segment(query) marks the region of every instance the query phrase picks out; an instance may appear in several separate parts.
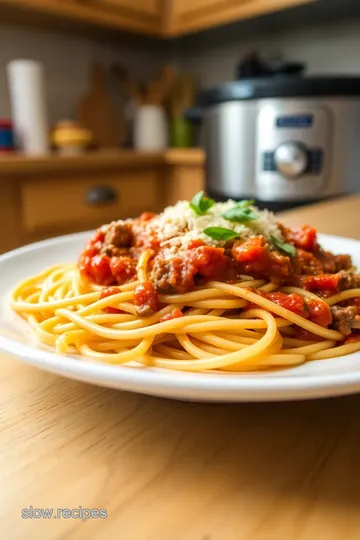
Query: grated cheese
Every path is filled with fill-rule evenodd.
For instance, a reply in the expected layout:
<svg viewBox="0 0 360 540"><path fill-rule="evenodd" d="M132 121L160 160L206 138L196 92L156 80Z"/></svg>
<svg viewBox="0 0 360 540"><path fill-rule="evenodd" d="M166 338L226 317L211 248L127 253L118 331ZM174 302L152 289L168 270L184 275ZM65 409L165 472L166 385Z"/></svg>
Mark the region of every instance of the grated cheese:
<svg viewBox="0 0 360 540"><path fill-rule="evenodd" d="M187 201L180 201L173 206L169 206L161 213L149 221L141 224L141 230L150 236L154 235L159 238L162 249L162 255L164 259L171 259L186 249L191 241L199 239L209 246L222 247L226 244L226 240L216 240L202 232L209 227L220 227L232 230L238 234L241 239L246 239L252 236L263 235L266 240L271 243L271 235L283 242L283 237L273 213L267 210L260 210L254 206L248 207L260 217L245 224L232 222L222 217L223 213L237 205L236 201L228 200L227 202L214 204L204 215L199 216L194 212ZM114 223L121 225L128 224L135 224L136 220L129 218L124 220L120 220L102 226L101 230L106 233L109 227Z"/></svg>
<svg viewBox="0 0 360 540"><path fill-rule="evenodd" d="M208 210L204 215L198 216L191 208L188 201L180 201L173 206L169 206L160 214L148 223L147 230L151 233L155 233L161 241L161 245L169 247L175 246L186 247L192 239L201 239L205 244L221 247L227 243L223 240L215 240L203 233L204 229L211 227L220 227L230 229L239 234L240 238L245 239L255 235L263 235L265 239L270 241L271 235L283 242L283 238L273 213L267 210L260 210L254 206L250 206L250 209L259 214L259 219L246 223L246 225L230 221L222 217L222 214L235 206L236 202L231 199L223 203L217 203Z"/></svg>

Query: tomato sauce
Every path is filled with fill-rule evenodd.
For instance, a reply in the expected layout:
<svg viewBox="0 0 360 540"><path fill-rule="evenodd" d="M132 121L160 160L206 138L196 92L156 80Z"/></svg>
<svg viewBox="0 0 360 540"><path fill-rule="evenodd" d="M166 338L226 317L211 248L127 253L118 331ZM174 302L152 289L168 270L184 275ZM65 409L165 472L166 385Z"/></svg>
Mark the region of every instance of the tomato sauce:
<svg viewBox="0 0 360 540"><path fill-rule="evenodd" d="M310 252L316 252L318 248L317 234L315 229L307 225L303 225L303 226L297 229L290 229L283 227L282 228L283 235L286 241L287 242L293 244L297 248Z"/></svg>
<svg viewBox="0 0 360 540"><path fill-rule="evenodd" d="M184 317L182 311L178 308L174 308L171 312L164 316L160 318L160 322L164 322L178 318Z"/></svg>
<svg viewBox="0 0 360 540"><path fill-rule="evenodd" d="M223 248L205 244L203 240L195 238L180 252L169 256L166 246L161 247L159 238L154 233L148 234L146 226L155 216L151 213L143 213L139 218L131 221L114 223L97 231L80 256L78 263L80 271L87 279L106 287L120 285L136 280L138 259L144 249L151 249L153 254L148 263L150 281L140 285L135 289L134 300L139 316L150 316L159 309L158 294L186 293L196 286L215 280L226 282L236 282L242 274L273 282L277 285L292 285L315 292L319 296L326 297L344 289L360 285L360 278L355 282L351 273L351 258L346 255L335 255L322 249L318 244L316 230L306 225L297 229L290 229L280 225L284 240L292 249L287 252L267 242L263 236L259 235L243 240L236 239L228 241ZM322 326L331 325L331 311L325 302L306 299L298 295L278 293L268 293L265 297L291 311ZM115 305L103 309L107 313L117 313L122 312ZM116 294L109 291L118 289L110 287L101 294ZM349 305L355 305L360 315L360 305L353 302ZM180 309L173 317L182 316Z"/></svg>
<svg viewBox="0 0 360 540"><path fill-rule="evenodd" d="M316 291L320 292L321 291L328 292L332 294L336 293L339 289L339 282L341 278L341 274L322 274L318 275L312 276L307 276L301 279L301 283L304 288L310 291L316 292Z"/></svg>
<svg viewBox="0 0 360 540"><path fill-rule="evenodd" d="M345 343L348 344L355 343L360 341L360 332L353 331L350 336L346 339Z"/></svg>
<svg viewBox="0 0 360 540"><path fill-rule="evenodd" d="M149 282L144 282L137 286L134 292L134 296L133 300L137 310L138 315L144 317L153 315L159 308L159 301L157 293L155 290L153 285Z"/></svg>
<svg viewBox="0 0 360 540"><path fill-rule="evenodd" d="M232 248L232 255L234 259L238 264L241 269L241 273L252 276L256 278L265 278L268 280L275 280L282 281L290 276L292 271L290 258L276 251L271 251L266 243L263 236L258 236L250 238L244 242L235 242Z"/></svg>
<svg viewBox="0 0 360 540"><path fill-rule="evenodd" d="M331 323L332 318L330 309L327 303L319 299L320 300L311 299L303 297L295 293L287 294L279 292L266 293L260 289L249 289L253 292L300 316L313 322L321 326L326 327ZM256 304L251 302L243 309L247 310L260 307Z"/></svg>
<svg viewBox="0 0 360 540"><path fill-rule="evenodd" d="M200 239L193 239L182 254L173 256L170 261L161 248L159 239L153 234L147 235L144 225L154 217L152 213L143 213L133 224L133 230L129 230L129 224L123 225L124 231L113 231L108 240L108 233L99 230L89 242L79 259L79 268L86 277L99 284L106 285L124 284L136 280L136 268L139 255L145 249L151 249L155 256L149 261L152 272L152 281L157 291L168 293L176 292L181 293L189 291L198 285L214 279L229 282L236 281L239 275L244 274L280 284L295 285L325 296L341 290L342 277L340 271L349 268L351 261L348 256L335 256L319 248L315 229L305 226L298 229L290 229L280 226L285 240L295 248L295 256L291 257L287 254L271 247L262 236L254 236L244 241L238 240L230 242L226 249L207 245ZM113 238L125 238L123 246L113 246L111 242ZM324 270L337 270L331 274ZM128 245L130 237L132 243Z"/></svg>
<svg viewBox="0 0 360 540"><path fill-rule="evenodd" d="M101 299L117 294L121 292L119 288L117 287L107 287L103 289L102 288L99 299ZM109 314L121 314L125 313L124 311L118 308L111 306L107 306L103 308L102 309L103 312Z"/></svg>

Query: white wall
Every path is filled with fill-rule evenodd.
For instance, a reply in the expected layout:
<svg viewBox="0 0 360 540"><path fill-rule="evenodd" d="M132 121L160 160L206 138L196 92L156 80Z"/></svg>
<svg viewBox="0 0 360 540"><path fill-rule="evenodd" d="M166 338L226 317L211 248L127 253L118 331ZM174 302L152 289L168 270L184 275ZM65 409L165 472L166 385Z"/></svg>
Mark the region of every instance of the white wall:
<svg viewBox="0 0 360 540"><path fill-rule="evenodd" d="M360 76L360 17L354 20L342 20L324 24L317 24L307 25L299 29L288 31L279 29L276 33L259 36L251 39L241 39L241 32L236 39L233 35L228 40L223 34L221 40L215 39L197 43L196 47L188 47L187 51L180 56L183 68L197 73L202 87L206 87L233 79L235 72L235 67L241 57L249 51L256 49L266 58L276 56L280 53L285 59L304 61L308 66L307 74L356 74Z"/></svg>
<svg viewBox="0 0 360 540"><path fill-rule="evenodd" d="M0 25L0 118L10 117L10 107L7 84L6 65L11 59L28 58L43 62L45 69L49 115L51 123L64 119L73 117L77 100L87 87L90 67L93 61L101 61L104 66L108 66L113 62L123 63L132 69L134 73L143 76L149 76L154 68L162 61L163 55L158 51L152 51L148 45L144 47L131 45L109 44L69 34L62 34L22 27L15 27ZM112 89L115 99L118 89L114 83Z"/></svg>

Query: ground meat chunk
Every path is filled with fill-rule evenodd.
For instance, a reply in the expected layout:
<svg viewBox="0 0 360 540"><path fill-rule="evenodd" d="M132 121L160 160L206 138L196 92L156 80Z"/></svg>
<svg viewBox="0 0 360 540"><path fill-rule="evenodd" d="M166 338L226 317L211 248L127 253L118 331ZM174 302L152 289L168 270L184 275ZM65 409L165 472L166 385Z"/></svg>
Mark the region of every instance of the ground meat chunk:
<svg viewBox="0 0 360 540"><path fill-rule="evenodd" d="M351 269L352 265L352 260L350 255L344 254L346 255L336 255L334 256L336 268L336 271L347 270Z"/></svg>
<svg viewBox="0 0 360 540"><path fill-rule="evenodd" d="M297 275L318 275L324 273L322 262L312 253L306 251L302 249L297 249L295 256L292 261L294 273Z"/></svg>
<svg viewBox="0 0 360 540"><path fill-rule="evenodd" d="M347 270L351 269L352 265L351 257L348 255L335 255L328 251L326 251L321 248L319 248L316 253L316 258L318 262L322 265L322 271L319 273L336 273L342 270Z"/></svg>
<svg viewBox="0 0 360 540"><path fill-rule="evenodd" d="M169 260L158 258L155 261L151 277L151 280L156 290L157 291L164 294L179 293L183 293L193 289L195 284L194 281L194 277L196 273L196 268L180 257L174 257Z"/></svg>
<svg viewBox="0 0 360 540"><path fill-rule="evenodd" d="M105 235L105 244L108 248L111 246L118 248L126 248L131 246L133 241L133 234L131 225L128 223L114 222L110 224L108 229Z"/></svg>
<svg viewBox="0 0 360 540"><path fill-rule="evenodd" d="M108 245L103 246L101 252L106 254L107 256L112 257L121 257L128 256L129 254L129 250L130 249L126 248L117 247L112 244L108 244Z"/></svg>
<svg viewBox="0 0 360 540"><path fill-rule="evenodd" d="M339 288L341 291L344 290L355 288L359 288L360 286L360 276L359 274L355 274L351 271L342 270L338 273L340 274Z"/></svg>
<svg viewBox="0 0 360 540"><path fill-rule="evenodd" d="M338 306L333 306L331 308L332 318L333 316L332 326L343 334L346 335L350 335L352 329L360 329L360 317L357 313L357 310L355 306L342 307Z"/></svg>
<svg viewBox="0 0 360 540"><path fill-rule="evenodd" d="M337 268L335 257L333 254L320 248L317 252L316 255L317 260L318 260L322 267L322 269L320 273L324 273L326 274L335 273L343 268Z"/></svg>

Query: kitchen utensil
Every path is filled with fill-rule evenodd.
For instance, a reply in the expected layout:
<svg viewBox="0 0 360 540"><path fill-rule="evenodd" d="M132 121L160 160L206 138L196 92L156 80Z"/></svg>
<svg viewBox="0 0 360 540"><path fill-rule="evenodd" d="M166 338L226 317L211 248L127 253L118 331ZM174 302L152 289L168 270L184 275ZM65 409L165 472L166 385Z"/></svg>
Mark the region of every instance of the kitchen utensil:
<svg viewBox="0 0 360 540"><path fill-rule="evenodd" d="M123 141L123 122L118 111L112 102L106 86L104 70L100 64L96 62L92 69L90 90L82 96L78 104L77 111L77 118L80 124L92 132L94 139L94 144L98 147L102 148L111 147L117 147L121 145Z"/></svg>
<svg viewBox="0 0 360 540"><path fill-rule="evenodd" d="M49 151L48 130L48 121L47 117L44 72L42 64L31 60L15 60L8 64L7 69L10 97L15 134L16 145L18 149L28 155L41 155L45 154Z"/></svg>
<svg viewBox="0 0 360 540"><path fill-rule="evenodd" d="M144 104L162 105L163 106L166 102L170 93L175 80L175 72L174 68L170 65L166 65L158 72L154 79L149 82L145 87L145 91Z"/></svg>
<svg viewBox="0 0 360 540"><path fill-rule="evenodd" d="M137 105L162 105L166 102L167 97L175 78L175 70L171 65L167 65L160 69L153 79L146 83L137 81L133 74L126 67L116 64L112 66L112 71L119 81L128 98L132 100Z"/></svg>
<svg viewBox="0 0 360 540"><path fill-rule="evenodd" d="M116 78L117 77L126 95L134 104L139 105L141 104L143 100L142 89L140 83L138 83L132 73L126 67L121 65L116 64L112 66L112 71Z"/></svg>
<svg viewBox="0 0 360 540"><path fill-rule="evenodd" d="M193 76L188 74L185 74L177 76L172 86L172 89L169 96L169 110L172 117L178 117L183 116L185 110L193 106L195 98L195 80Z"/></svg>
<svg viewBox="0 0 360 540"><path fill-rule="evenodd" d="M184 112L193 105L195 97L195 80L193 76L188 74L178 75L172 87L172 90L170 94L168 106L171 119L171 145L174 147L190 147L193 142L193 127L190 121L184 117Z"/></svg>
<svg viewBox="0 0 360 540"><path fill-rule="evenodd" d="M128 123L127 128L127 141L132 143L135 148L140 150L157 150L165 148L167 143L167 128L164 107L173 83L175 71L170 65L164 66L151 81L146 84L138 82L128 69L123 66L118 65L114 65L111 70L119 80L122 87L129 100L126 106L126 114ZM154 129L154 133L150 133L151 129ZM144 125L149 122L149 126Z"/></svg>

